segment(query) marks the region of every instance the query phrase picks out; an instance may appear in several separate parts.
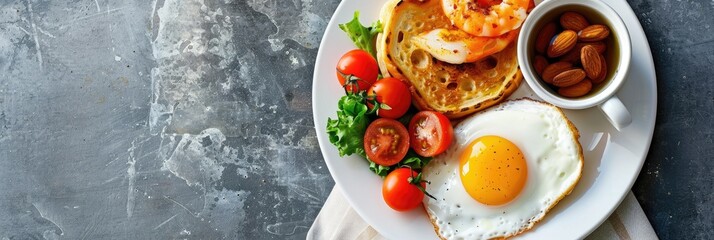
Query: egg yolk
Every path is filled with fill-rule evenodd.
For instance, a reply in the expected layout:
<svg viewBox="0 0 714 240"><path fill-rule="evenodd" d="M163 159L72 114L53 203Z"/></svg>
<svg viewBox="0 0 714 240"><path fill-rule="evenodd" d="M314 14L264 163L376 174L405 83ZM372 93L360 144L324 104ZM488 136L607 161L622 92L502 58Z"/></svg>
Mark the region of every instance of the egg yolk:
<svg viewBox="0 0 714 240"><path fill-rule="evenodd" d="M523 154L517 146L508 140L497 136L484 136L475 140L468 145L460 157L460 176L463 186L470 196L479 202L488 205L501 205L509 202L518 196L525 184L527 177L527 166Z"/></svg>

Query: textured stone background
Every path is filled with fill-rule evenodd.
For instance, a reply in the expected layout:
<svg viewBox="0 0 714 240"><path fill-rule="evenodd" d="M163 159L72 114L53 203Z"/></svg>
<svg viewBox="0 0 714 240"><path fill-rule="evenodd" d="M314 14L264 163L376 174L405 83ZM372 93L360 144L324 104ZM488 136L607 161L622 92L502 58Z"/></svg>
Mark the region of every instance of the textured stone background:
<svg viewBox="0 0 714 240"><path fill-rule="evenodd" d="M659 237L663 239L711 239L714 235L714 141L714 60L714 1L649 1L637 0L629 2L643 26L651 46L657 74L658 90L658 112L653 141L646 161L633 190Z"/></svg>
<svg viewBox="0 0 714 240"><path fill-rule="evenodd" d="M322 33L339 1L310 0L71 0L61 1L27 0L20 1L0 0L0 184L0 239L95 239L118 238L149 239L159 238L302 239L334 184L319 152L311 112L312 68ZM713 97L714 31L714 1L637 1L630 1L649 38L657 66L659 103L655 136L647 161L633 190L661 238L705 238L714 235L713 167Z"/></svg>

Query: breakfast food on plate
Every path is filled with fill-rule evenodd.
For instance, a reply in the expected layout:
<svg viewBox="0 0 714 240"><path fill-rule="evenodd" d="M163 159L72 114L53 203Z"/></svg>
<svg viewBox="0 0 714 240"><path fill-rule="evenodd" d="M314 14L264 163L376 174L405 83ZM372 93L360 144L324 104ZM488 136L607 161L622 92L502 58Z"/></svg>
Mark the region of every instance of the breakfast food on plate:
<svg viewBox="0 0 714 240"><path fill-rule="evenodd" d="M339 25L359 49L349 50L337 61L336 68L337 83L343 88L345 95L341 97L337 103L336 119L328 118L326 130L330 143L335 146L340 156L358 155L369 163L369 169L382 178L401 168L408 168L414 171L420 171L423 166L427 164L431 156L442 152L450 144L452 127L447 118L439 113L419 113L411 105L411 95L408 85L400 79L379 76L377 63L375 58L376 52L374 44L377 34L382 31L381 23L377 21L368 27L359 22L359 13L355 12L353 20ZM419 128L412 127L406 131L411 119L422 119L414 116L434 116L441 121L419 121ZM410 142L418 138L419 148L410 148ZM426 134L437 136L424 139L418 137ZM421 202L421 196L417 199L407 199L411 201ZM414 181L412 185L417 186L422 182ZM416 187L422 191L423 187Z"/></svg>
<svg viewBox="0 0 714 240"><path fill-rule="evenodd" d="M413 102L418 109L438 111L453 119L463 117L503 101L520 85L522 78L517 62L515 38L517 34L517 26L513 26L501 36L491 38L472 36L451 25L451 20L442 11L441 0L417 1L392 0L385 4L380 15L383 31L377 39L377 60L383 75L401 79L410 85ZM471 63L467 63L471 58L481 60ZM506 44L510 38L511 44Z"/></svg>
<svg viewBox="0 0 714 240"><path fill-rule="evenodd" d="M365 157L372 171L383 178L382 199L394 211L408 211L423 205L438 235L445 239L487 239L511 237L531 228L556 204L574 188L582 173L583 157L577 130L558 108L549 104L528 99L513 100L502 103L520 85L522 78L517 62L515 41L531 0L479 1L451 0L390 0L383 6L379 21L366 28L356 18L340 26L360 50L353 50L346 53L337 64L337 78L347 94L338 101L337 120L328 119L327 131L330 140L338 149L341 156L355 154ZM535 68L547 83L558 87L563 96L576 96L587 93L604 70L602 34L585 19L570 13L559 22L548 23L538 38L552 38L553 42L538 39ZM463 118L457 127L453 129L450 118ZM377 77L375 68L381 69L382 75ZM550 64L556 58L564 60Z"/></svg>
<svg viewBox="0 0 714 240"><path fill-rule="evenodd" d="M432 111L421 111L413 116L409 123L410 143L412 148L418 155L426 157L432 157L442 153L451 145L453 136L453 128L448 118L444 115L438 112Z"/></svg>
<svg viewBox="0 0 714 240"><path fill-rule="evenodd" d="M518 31L512 31L499 37L477 37L460 30L440 28L415 36L411 39L412 43L422 50L426 51L438 60L453 64L459 64L478 61L493 54L501 51L509 45L518 35Z"/></svg>
<svg viewBox="0 0 714 240"><path fill-rule="evenodd" d="M386 204L396 211L405 211L413 209L420 206L425 195L423 190L427 183L421 179L421 174L416 171L409 168L397 168L385 177L382 188L382 194Z"/></svg>
<svg viewBox="0 0 714 240"><path fill-rule="evenodd" d="M575 45L577 41L578 37L576 32L571 30L566 30L556 35L555 35L547 49L547 56L553 58L561 56L565 54L571 50Z"/></svg>
<svg viewBox="0 0 714 240"><path fill-rule="evenodd" d="M407 85L400 80L395 78L387 77L388 78L383 78L373 84L367 92L368 96L374 96L376 101L367 102L370 109L377 108L376 113L380 117L396 119L404 115L409 109L411 105L411 96Z"/></svg>
<svg viewBox="0 0 714 240"><path fill-rule="evenodd" d="M562 14L557 22L553 21L545 24L539 31L534 43L536 54L533 58L532 63L536 71L543 81L553 87L559 95L572 98L585 96L606 79L608 74L606 52L608 48L607 43L610 31L607 26L599 24L593 24L580 13L570 11Z"/></svg>
<svg viewBox="0 0 714 240"><path fill-rule="evenodd" d="M510 31L519 28L525 19L530 0L441 0L442 7L445 14L454 25L463 30L471 34L478 36L488 36L493 37L505 34Z"/></svg>
<svg viewBox="0 0 714 240"><path fill-rule="evenodd" d="M354 49L344 54L338 62L336 67L337 77L341 85L349 92L358 92L361 90L369 89L372 84L376 81L379 73L379 69L375 59L366 51L358 49Z"/></svg>
<svg viewBox="0 0 714 240"><path fill-rule="evenodd" d="M364 148L368 158L380 165L385 166L391 166L400 162L406 155L410 145L408 132L405 126L399 122L395 120L384 118L380 118L369 124L364 137Z"/></svg>
<svg viewBox="0 0 714 240"><path fill-rule="evenodd" d="M514 236L529 229L566 195L570 193L580 178L583 165L582 149L578 141L579 135L577 130L558 108L552 105L528 99L520 99L502 103L465 119L455 127L455 141L446 152L435 157L423 170L422 177L431 183L426 185L426 190L437 198L424 198L424 205L437 234L444 239L487 239Z"/></svg>

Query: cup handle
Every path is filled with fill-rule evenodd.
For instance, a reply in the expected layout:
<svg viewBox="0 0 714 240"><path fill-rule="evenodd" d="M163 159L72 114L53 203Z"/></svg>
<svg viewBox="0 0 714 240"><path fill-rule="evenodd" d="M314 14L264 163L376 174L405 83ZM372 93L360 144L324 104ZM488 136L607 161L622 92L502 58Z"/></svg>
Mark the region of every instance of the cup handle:
<svg viewBox="0 0 714 240"><path fill-rule="evenodd" d="M632 121L630 113L621 101L617 96L613 95L610 99L599 105L599 107L613 126L619 131L624 128L628 126Z"/></svg>

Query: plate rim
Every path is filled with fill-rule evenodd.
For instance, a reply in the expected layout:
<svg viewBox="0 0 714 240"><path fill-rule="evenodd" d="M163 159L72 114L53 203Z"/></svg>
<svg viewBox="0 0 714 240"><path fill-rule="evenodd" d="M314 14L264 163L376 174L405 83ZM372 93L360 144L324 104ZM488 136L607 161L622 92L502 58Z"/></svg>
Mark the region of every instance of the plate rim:
<svg viewBox="0 0 714 240"><path fill-rule="evenodd" d="M651 80L652 84L647 86L651 86L652 97L651 101L653 110L651 112L650 116L653 120L651 126L648 126L647 136L647 140L645 143L644 152L640 154L641 158L638 165L638 172L630 177L629 183L627 189L631 192L634 184L639 175L646 160L652 141L657 120L656 116L657 114L658 99L657 86L657 78L652 51L646 34L637 16L631 6L624 0L619 0L620 3L623 3L627 6L620 11L626 11L628 16L633 16L637 21L631 24L637 29L632 29L627 26L629 22L623 20L632 39L633 31L637 31L636 33L641 35L644 39L643 47L647 50L643 54L646 56L639 55L642 60L646 61L646 66L651 69L651 73L653 77ZM602 218L598 220L598 224L590 227L590 230L579 236L581 240L590 234L603 224L621 204L623 200L628 196L628 190L625 193L621 195L615 206L611 207L607 214ZM620 15L622 14L614 7L607 1L603 0L603 2L615 10ZM631 61L634 61L636 57L633 57ZM620 90L619 90L614 94L618 94Z"/></svg>

